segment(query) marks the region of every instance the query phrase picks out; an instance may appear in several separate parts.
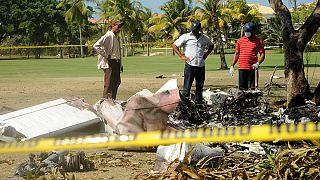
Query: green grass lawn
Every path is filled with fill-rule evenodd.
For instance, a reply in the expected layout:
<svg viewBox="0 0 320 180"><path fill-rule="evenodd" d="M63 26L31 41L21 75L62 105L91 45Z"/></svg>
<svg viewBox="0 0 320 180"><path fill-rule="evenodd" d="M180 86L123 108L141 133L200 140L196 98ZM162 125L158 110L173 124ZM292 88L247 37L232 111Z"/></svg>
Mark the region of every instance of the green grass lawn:
<svg viewBox="0 0 320 180"><path fill-rule="evenodd" d="M0 77L12 79L19 78L36 78L79 77L93 77L101 75L96 67L96 57L90 57L86 58L66 59L36 59L22 60L0 60ZM153 56L149 57L139 56L134 56L130 57L125 57L123 60L124 70L126 75L135 76L139 76L159 74L167 74L179 72L182 72L184 64L177 56ZM278 66L278 69L283 69L284 62L283 58L283 54L269 54L267 53L265 61L261 66L261 71L272 71L275 66ZM211 55L206 61L206 71L218 71L220 66L220 60L219 55ZM305 66L309 68L309 73L316 66L320 67L320 53L308 53L309 61L309 65ZM230 65L233 55L231 54L226 54L227 65Z"/></svg>
<svg viewBox="0 0 320 180"><path fill-rule="evenodd" d="M92 104L96 102L101 97L103 86L103 74L101 70L97 70L96 65L96 57L90 57L86 58L64 59L45 59L13 60L0 60L0 106L5 105L17 109L37 104L51 100L67 96L78 96L82 97ZM168 79L173 78L177 79L179 89L182 89L183 83L183 74L184 62L176 56L152 56L151 57L139 56L126 57L123 59L124 71L122 74L122 82L119 88L118 96L120 100L125 100L137 92L146 88L153 92L157 91ZM229 75L228 70L219 70L220 64L220 59L219 55L210 55L206 61L206 77L204 89L225 89L233 87L237 87L238 82L237 71L233 77ZM259 76L259 89L263 90L265 83L270 81L270 76L275 66L279 67L275 75L284 77L283 70L283 54L271 53L267 52L266 61L262 64ZM320 53L308 53L309 65L305 69L311 87L313 90L320 80L320 60L318 60ZM276 99L285 98L286 94L286 88L274 89L272 96ZM226 54L227 65L230 65L233 55L231 54ZM286 85L285 78L273 80L276 83ZM154 77L164 75L165 79L158 79Z"/></svg>

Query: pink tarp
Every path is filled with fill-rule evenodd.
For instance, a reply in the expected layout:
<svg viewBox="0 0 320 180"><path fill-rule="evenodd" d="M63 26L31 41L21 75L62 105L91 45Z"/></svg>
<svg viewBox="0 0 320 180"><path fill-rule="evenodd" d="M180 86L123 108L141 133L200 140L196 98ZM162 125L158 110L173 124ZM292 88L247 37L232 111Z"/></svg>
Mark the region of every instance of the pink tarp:
<svg viewBox="0 0 320 180"><path fill-rule="evenodd" d="M177 86L177 79L171 79L164 85L154 94L147 90L143 90L128 99L125 107L123 111L121 105L108 100L103 101L99 107L97 108L107 124L113 129L116 134L124 134L135 133L145 131L150 131L163 130L168 128L168 115L175 110L176 106L180 101L179 90Z"/></svg>

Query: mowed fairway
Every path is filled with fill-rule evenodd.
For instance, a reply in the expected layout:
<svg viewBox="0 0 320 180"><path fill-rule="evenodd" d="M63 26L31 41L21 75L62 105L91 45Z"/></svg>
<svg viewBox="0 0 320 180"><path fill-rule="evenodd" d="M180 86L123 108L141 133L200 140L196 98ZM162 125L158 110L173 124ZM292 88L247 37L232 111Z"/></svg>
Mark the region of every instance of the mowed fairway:
<svg viewBox="0 0 320 180"><path fill-rule="evenodd" d="M101 70L97 70L96 65L96 57L90 57L86 58L66 59L43 59L37 60L33 59L25 60L0 60L0 106L6 106L15 109L20 109L59 98L70 96L76 96L83 97L87 103L94 104L101 97L103 86L103 74ZM183 80L183 73L184 63L176 56L154 56L150 57L140 56L126 57L123 59L124 71L121 75L123 80L118 92L118 99L125 100L137 92L143 89L148 89L153 92L157 90L167 81L172 78L178 79L178 86L182 90ZM235 76L231 77L227 70L219 70L220 64L220 60L219 55L210 55L206 61L206 74L205 89L226 89L232 87L237 87L238 78L236 70ZM261 65L259 76L259 86L262 91L266 82L268 82L275 66L279 66L275 74L277 76L284 77L283 70L283 54L271 53L267 52L266 61ZM317 85L320 80L320 53L308 53L309 65L305 68L305 72L308 73L309 82L313 88ZM285 89L278 89L274 91L273 97L285 97L286 93ZM228 65L230 64L233 54L227 54L226 57ZM281 78L273 81L280 84L285 84L285 79ZM163 78L155 78L163 74Z"/></svg>

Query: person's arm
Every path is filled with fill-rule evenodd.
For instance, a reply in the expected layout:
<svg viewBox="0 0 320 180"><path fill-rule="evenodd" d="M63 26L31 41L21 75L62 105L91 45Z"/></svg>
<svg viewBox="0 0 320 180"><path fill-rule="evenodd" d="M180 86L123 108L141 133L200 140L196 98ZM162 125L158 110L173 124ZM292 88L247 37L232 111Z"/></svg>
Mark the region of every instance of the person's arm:
<svg viewBox="0 0 320 180"><path fill-rule="evenodd" d="M265 52L263 42L260 38L259 48L259 52L260 56L258 62L257 62L251 66L255 69L258 69L261 63L264 61L265 57Z"/></svg>
<svg viewBox="0 0 320 180"><path fill-rule="evenodd" d="M106 51L106 47L105 49L104 45L106 42L107 41L110 39L107 35L105 35L101 37L93 46L93 47L96 51L96 52L102 56L106 59L109 59L110 58L107 53Z"/></svg>
<svg viewBox="0 0 320 180"><path fill-rule="evenodd" d="M208 54L209 56L212 51L214 47L214 45L212 44L210 45L209 46L209 47L207 51L204 55L203 59L205 60L208 56Z"/></svg>
<svg viewBox="0 0 320 180"><path fill-rule="evenodd" d="M172 47L174 51L183 61L187 62L189 59L188 57L187 57L182 53L181 52L177 46L176 47L175 43L173 43Z"/></svg>

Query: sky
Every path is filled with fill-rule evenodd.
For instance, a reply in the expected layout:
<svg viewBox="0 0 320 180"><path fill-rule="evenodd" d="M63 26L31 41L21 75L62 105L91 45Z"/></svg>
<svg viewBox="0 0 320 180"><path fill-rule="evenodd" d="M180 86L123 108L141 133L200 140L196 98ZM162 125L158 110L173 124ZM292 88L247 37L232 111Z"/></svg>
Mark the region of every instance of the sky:
<svg viewBox="0 0 320 180"><path fill-rule="evenodd" d="M142 4L146 7L151 9L153 11L151 12L156 12L160 13L161 11L159 7L169 0L137 0L143 3ZM268 0L247 0L247 3L250 4L260 3L262 5L266 6L270 6ZM297 0L297 5L309 3L317 0ZM284 3L286 3L287 7L290 8L292 7L292 4L288 3L290 1L288 0L283 0Z"/></svg>
<svg viewBox="0 0 320 180"><path fill-rule="evenodd" d="M169 0L138 0L136 1L140 1L143 5L144 6L151 9L152 11L153 12L162 13L160 9L160 6L164 4L164 3L168 1ZM262 5L271 7L270 6L268 0L247 0L248 5L249 4L254 4L259 3ZM297 0L297 5L304 4L305 4L316 1L317 0ZM289 4L289 0L283 0L283 1L287 6L288 8L292 8L293 6L290 2ZM98 19L100 18L96 15L94 15L93 19ZM94 7L95 6L91 3L87 3L90 5ZM194 2L197 0L193 0ZM101 0L103 1L105 0Z"/></svg>

